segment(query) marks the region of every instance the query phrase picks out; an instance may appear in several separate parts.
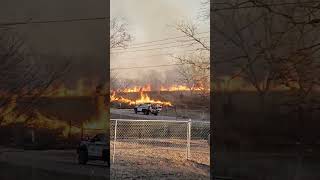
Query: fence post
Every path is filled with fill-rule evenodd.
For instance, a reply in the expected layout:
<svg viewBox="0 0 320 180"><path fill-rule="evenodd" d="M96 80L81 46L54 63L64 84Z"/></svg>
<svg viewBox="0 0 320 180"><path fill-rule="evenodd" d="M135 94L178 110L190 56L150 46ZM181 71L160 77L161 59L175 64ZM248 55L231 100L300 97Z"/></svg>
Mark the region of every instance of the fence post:
<svg viewBox="0 0 320 180"><path fill-rule="evenodd" d="M34 129L33 127L31 131L32 142L34 145L35 141L35 136Z"/></svg>
<svg viewBox="0 0 320 180"><path fill-rule="evenodd" d="M84 133L83 122L81 125L81 139L82 141L84 139L83 135L84 137Z"/></svg>
<svg viewBox="0 0 320 180"><path fill-rule="evenodd" d="M113 150L113 164L114 162L115 157L116 143L117 129L117 121L119 120L116 120L115 123L114 137Z"/></svg>
<svg viewBox="0 0 320 180"><path fill-rule="evenodd" d="M191 135L191 119L188 120L187 133L187 160L191 159L190 158L190 149Z"/></svg>

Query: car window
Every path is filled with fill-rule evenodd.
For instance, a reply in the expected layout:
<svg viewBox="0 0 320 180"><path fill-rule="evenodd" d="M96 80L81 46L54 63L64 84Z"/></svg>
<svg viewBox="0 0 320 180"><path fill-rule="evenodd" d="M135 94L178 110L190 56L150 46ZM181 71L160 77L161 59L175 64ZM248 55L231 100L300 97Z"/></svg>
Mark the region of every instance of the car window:
<svg viewBox="0 0 320 180"><path fill-rule="evenodd" d="M106 141L106 136L103 134L99 134L98 137L99 137L98 141L102 142Z"/></svg>
<svg viewBox="0 0 320 180"><path fill-rule="evenodd" d="M91 141L94 142L102 142L106 141L106 136L103 134L98 134L92 138Z"/></svg>

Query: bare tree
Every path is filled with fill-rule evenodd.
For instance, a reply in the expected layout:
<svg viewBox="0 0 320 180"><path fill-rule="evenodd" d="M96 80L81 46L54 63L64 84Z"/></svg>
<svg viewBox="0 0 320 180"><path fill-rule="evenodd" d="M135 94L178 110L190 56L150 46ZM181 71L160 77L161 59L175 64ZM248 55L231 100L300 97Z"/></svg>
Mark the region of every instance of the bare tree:
<svg viewBox="0 0 320 180"><path fill-rule="evenodd" d="M0 116L2 120L9 114L19 116L22 114L28 114L28 112L32 111L32 108L37 101L46 91L49 86L56 80L60 78L67 70L70 64L63 64L62 66L56 67L45 65L42 66L33 62L34 56L27 53L28 52L23 40L18 34L6 30L0 32L0 90L2 95L0 101ZM18 111L14 108L18 100L24 100L28 99L28 104Z"/></svg>
<svg viewBox="0 0 320 180"><path fill-rule="evenodd" d="M305 47L311 46L316 49L318 38L315 32L319 31L315 24L318 14L314 8L318 3L310 4L308 9L305 4L297 2L281 5L276 1L251 0L247 1L237 0L219 4L223 7L216 7L215 16L216 22L213 28L218 36L213 38L221 43L216 43L216 53L214 53L214 59L225 63L232 64L234 73L231 77L243 77L255 88L260 98L262 110L264 109L264 104L265 97L275 83L280 83L275 80L280 78L285 79L284 75L288 66L283 66L283 63L290 61L295 54L297 54L297 50ZM281 83L286 86L285 81ZM274 6L275 2L279 4Z"/></svg>
<svg viewBox="0 0 320 180"><path fill-rule="evenodd" d="M116 72L112 72L111 74L110 72L110 90L112 91L116 91L118 89L119 85L119 81L118 74Z"/></svg>
<svg viewBox="0 0 320 180"><path fill-rule="evenodd" d="M194 51L193 53L187 55L179 56L173 56L177 63L182 64L178 69L178 71L180 74L182 82L183 82L191 89L197 86L202 86L205 92L209 90L208 86L204 87L205 85L209 85L210 80L210 46L209 42L208 37L202 37L199 32L198 25L192 22L180 21L175 24L174 27L177 31L183 34L187 39ZM201 8L199 14L201 21L205 22L209 19L210 15L210 0L203 0L201 3Z"/></svg>
<svg viewBox="0 0 320 180"><path fill-rule="evenodd" d="M177 23L174 26L177 31L181 33L187 38L188 42L192 42L188 45L193 48L193 53L180 56L173 56L173 57L177 63L182 64L178 68L178 72L180 73L180 77L181 81L185 83L191 90L198 87L202 88L201 93L202 97L208 97L209 94L208 91L210 87L210 42L208 36L204 37L200 35L203 33L199 33L198 24L193 23L191 22L181 21ZM210 1L206 0L202 2L202 10L200 13L201 16L204 17L204 23L209 18L209 14Z"/></svg>
<svg viewBox="0 0 320 180"><path fill-rule="evenodd" d="M132 36L128 33L127 24L119 19L118 18L114 18L110 20L110 48L112 49L119 48L123 48L127 47L128 43L132 40Z"/></svg>
<svg viewBox="0 0 320 180"><path fill-rule="evenodd" d="M213 29L215 33L214 39L215 45L214 61L223 63L215 65L215 70L224 69L224 66L228 68L231 79L235 77L241 77L245 79L254 87L260 98L261 108L263 113L265 109L265 97L275 87L284 87L283 96L278 101L287 108L288 119L292 122L292 114L296 115L298 121L296 134L299 139L297 139L301 144L298 156L300 166L302 161L304 144L308 138L310 143L312 138L306 136L306 126L312 119L313 112L318 111L320 104L318 92L319 87L320 69L319 62L320 38L319 34L320 30L319 22L320 14L320 6L319 2L292 1L289 3L285 1L241 0L235 0L220 4L213 7L215 23ZM260 114L263 119L266 114Z"/></svg>
<svg viewBox="0 0 320 180"><path fill-rule="evenodd" d="M178 67L179 79L183 82L184 82L187 87L189 87L191 94L195 90L199 91L200 90L202 97L207 97L208 95L208 91L210 88L210 74L209 69L210 71L210 65L208 62L207 55L195 54L193 55L188 55L187 57L183 56L179 56L175 57L176 61L181 64L183 64L184 65Z"/></svg>
<svg viewBox="0 0 320 180"><path fill-rule="evenodd" d="M125 48L128 46L128 42L129 44L132 40L132 36L128 33L127 24L120 19L116 18L112 18L110 21L110 49ZM110 90L111 88L114 92L115 91L120 88L123 88L124 82L118 77L117 72L113 71L111 71L110 74Z"/></svg>
<svg viewBox="0 0 320 180"><path fill-rule="evenodd" d="M199 16L200 20L202 20L206 21L210 19L210 0L202 0L201 2L201 6Z"/></svg>

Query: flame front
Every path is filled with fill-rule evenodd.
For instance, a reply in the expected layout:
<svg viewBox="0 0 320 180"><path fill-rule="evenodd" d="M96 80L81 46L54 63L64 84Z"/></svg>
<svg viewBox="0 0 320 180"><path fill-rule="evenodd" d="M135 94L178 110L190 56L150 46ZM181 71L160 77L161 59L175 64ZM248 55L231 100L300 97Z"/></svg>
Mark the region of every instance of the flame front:
<svg viewBox="0 0 320 180"><path fill-rule="evenodd" d="M151 90L151 86L152 85L148 84L144 86L135 86L131 88L126 88L120 91L128 93L135 92L139 92L143 91L146 92L150 92Z"/></svg>
<svg viewBox="0 0 320 180"><path fill-rule="evenodd" d="M104 96L95 94L94 88L89 86L85 86L83 80L79 80L77 83L75 88L71 89L65 86L63 83L59 84L51 84L42 94L37 88L31 91L25 88L22 88L20 95L13 95L3 92L0 93L0 97L5 99L6 98L10 99L9 104L0 108L0 126L4 126L19 123L23 123L25 127L36 129L43 129L54 130L61 133L64 137L67 137L74 134L81 133L81 128L80 126L81 122L75 122L79 125L69 123L75 119L65 119L63 120L53 115L49 115L41 111L35 107L25 112L19 110L18 105L21 102L17 100L27 101L35 96L37 98L49 98L54 101L55 97L68 97L85 96L89 97L96 98L96 114L92 114L92 116L84 123L83 128L97 128L101 129L106 127L106 119L107 117L105 112ZM74 98L75 102L78 99Z"/></svg>
<svg viewBox="0 0 320 180"><path fill-rule="evenodd" d="M162 85L160 86L160 90L158 87L158 90L153 88L152 89L150 84L147 84L143 86L135 86L130 88L126 88L117 90L118 92L131 93L135 93L143 91L144 92L159 91L168 91L172 92L177 91L201 91L206 90L210 91L210 89L208 88L203 87L205 86L199 85L195 86L195 85L188 87L190 86L182 85L178 85L176 84L168 86Z"/></svg>
<svg viewBox="0 0 320 180"><path fill-rule="evenodd" d="M168 101L164 101L156 100L151 99L148 95L143 93L143 91L140 91L140 98L135 100L128 99L126 98L121 97L123 96L117 97L115 92L114 91L110 97L110 101L112 102L116 102L125 103L131 105L133 105L145 103L151 103L164 105L168 106L172 106L172 103Z"/></svg>

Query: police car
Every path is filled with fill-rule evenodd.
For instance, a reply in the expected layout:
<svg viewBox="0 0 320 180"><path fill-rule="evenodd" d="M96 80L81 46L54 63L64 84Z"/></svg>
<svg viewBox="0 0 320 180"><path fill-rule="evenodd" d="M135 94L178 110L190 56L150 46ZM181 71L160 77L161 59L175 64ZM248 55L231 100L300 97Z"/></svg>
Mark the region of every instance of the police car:
<svg viewBox="0 0 320 180"><path fill-rule="evenodd" d="M144 103L145 104L140 104L135 107L134 106L134 111L137 115L138 112L141 112L146 115L150 115L148 114L151 113L155 115L158 115L162 109L162 106L158 104Z"/></svg>
<svg viewBox="0 0 320 180"><path fill-rule="evenodd" d="M78 159L78 163L81 164L85 164L90 160L99 160L103 161L109 165L110 153L109 148L110 150L110 146L107 140L106 135L101 133L102 134L97 134L97 135L90 139L81 141L77 149Z"/></svg>

